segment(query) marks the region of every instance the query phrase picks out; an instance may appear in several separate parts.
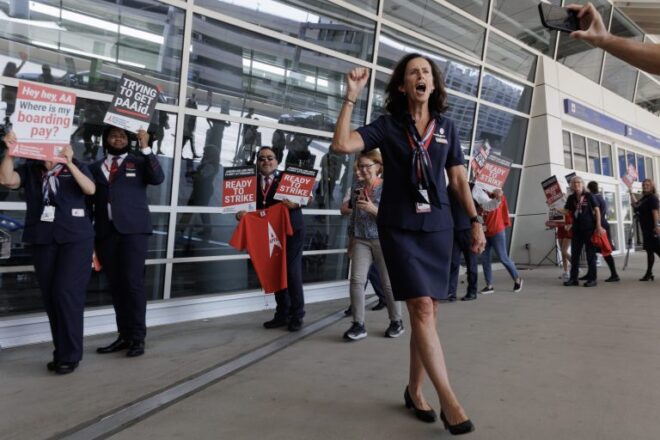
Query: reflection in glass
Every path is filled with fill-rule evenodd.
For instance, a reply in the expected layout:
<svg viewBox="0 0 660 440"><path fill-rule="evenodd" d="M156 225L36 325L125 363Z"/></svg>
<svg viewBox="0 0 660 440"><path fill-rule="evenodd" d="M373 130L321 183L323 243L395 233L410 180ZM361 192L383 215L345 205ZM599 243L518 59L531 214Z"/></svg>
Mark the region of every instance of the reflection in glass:
<svg viewBox="0 0 660 440"><path fill-rule="evenodd" d="M32 265L32 255L31 248L25 243L23 243L22 238L24 226L25 214L25 210L0 210L0 229L8 234L11 241L10 252L10 258L4 259L0 259L0 266Z"/></svg>
<svg viewBox="0 0 660 440"><path fill-rule="evenodd" d="M458 130L460 142L464 155L468 155L470 151L470 146L475 115L476 107L476 103L467 99L453 95L448 95L448 103L449 107L444 115L454 122Z"/></svg>
<svg viewBox="0 0 660 440"><path fill-rule="evenodd" d="M514 43L504 38L493 32L491 32L489 36L487 55L487 61L491 64L528 81L534 81L535 76L537 56Z"/></svg>
<svg viewBox="0 0 660 440"><path fill-rule="evenodd" d="M656 182L657 187L657 183L654 177L653 166L653 161L654 159L650 157L646 157L645 159L646 167L646 178L648 178Z"/></svg>
<svg viewBox="0 0 660 440"><path fill-rule="evenodd" d="M635 103L657 116L660 116L660 82L656 82L646 75L640 72L637 88L637 93L635 99Z"/></svg>
<svg viewBox="0 0 660 440"><path fill-rule="evenodd" d="M569 34L562 32L558 32L559 38L557 57L557 61L590 79L595 82L599 82L604 51L588 44L582 40L570 38ZM592 1L603 18L604 23L608 23L612 7L610 3L605 0ZM583 0L579 0L570 3L583 4L587 2Z"/></svg>
<svg viewBox="0 0 660 440"><path fill-rule="evenodd" d="M627 172L626 155L626 151L622 149L619 149L618 151L619 173L619 177L623 177L625 176Z"/></svg>
<svg viewBox="0 0 660 440"><path fill-rule="evenodd" d="M622 206L623 222L631 221L632 217L632 210L630 196L627 191L622 191L624 192L620 192Z"/></svg>
<svg viewBox="0 0 660 440"><path fill-rule="evenodd" d="M462 51L466 51L477 58L481 58L483 52L485 29L474 22L444 7L434 0L384 0L383 16L400 24L407 28L413 29L429 37Z"/></svg>
<svg viewBox="0 0 660 440"><path fill-rule="evenodd" d="M183 10L152 0L118 3L84 0L56 2L42 1L11 1L12 7L6 1L0 7L5 17L0 28L0 52L14 58L20 64L23 54L30 53L25 67L15 76L22 79L109 93L114 93L121 73L133 71L154 84L160 84L171 101L176 101L180 70L184 15Z"/></svg>
<svg viewBox="0 0 660 440"><path fill-rule="evenodd" d="M393 69L399 60L409 53L416 52L428 57L436 63L443 74L447 88L470 95L476 96L479 78L479 67L445 54L440 50L405 34L394 31L384 26L379 40L378 64Z"/></svg>
<svg viewBox="0 0 660 440"><path fill-rule="evenodd" d="M646 178L646 174L644 157L640 155L637 155L637 163L638 181L642 181Z"/></svg>
<svg viewBox="0 0 660 440"><path fill-rule="evenodd" d="M166 258L167 250L167 245L169 222L169 213L152 212L151 215L153 227L153 233L149 237L147 251L147 259L153 259Z"/></svg>
<svg viewBox="0 0 660 440"><path fill-rule="evenodd" d="M612 148L610 144L600 143L601 148L602 170L602 174L608 176L613 176L612 153Z"/></svg>
<svg viewBox="0 0 660 440"><path fill-rule="evenodd" d="M171 298L210 294L226 294L255 289L259 290L260 286L254 270L249 260L235 260L231 261L221 261L186 263L177 263L173 265ZM330 254L328 255L313 255L303 256L303 283L346 280L348 274L348 259L346 254Z"/></svg>
<svg viewBox="0 0 660 440"><path fill-rule="evenodd" d="M488 10L488 0L447 0L447 2L459 7L462 10L482 20L482 21L486 21Z"/></svg>
<svg viewBox="0 0 660 440"><path fill-rule="evenodd" d="M602 193L607 205L607 211L605 215L608 222L616 222L617 217L616 210L615 193L611 192L604 192Z"/></svg>
<svg viewBox="0 0 660 440"><path fill-rule="evenodd" d="M587 171L586 143L585 137L579 135L573 134L573 149L574 169L577 171Z"/></svg>
<svg viewBox="0 0 660 440"><path fill-rule="evenodd" d="M587 148L589 168L589 172L594 173L601 174L600 158L599 149L599 145L598 141L591 139L587 139Z"/></svg>
<svg viewBox="0 0 660 440"><path fill-rule="evenodd" d="M519 191L520 181L521 172L522 170L518 168L511 168L511 169L504 186L502 189L507 199L508 203L509 210L512 214L516 212L517 199Z"/></svg>
<svg viewBox="0 0 660 440"><path fill-rule="evenodd" d="M515 163L521 163L523 155L528 122L527 118L511 114L507 112L489 107L481 104L478 116L475 144L480 146L486 139L495 151L505 157L510 159Z"/></svg>
<svg viewBox="0 0 660 440"><path fill-rule="evenodd" d="M239 2L232 0L196 0L196 6L203 6L257 25L352 56L370 61L373 53L373 43L375 27L375 22L360 15L326 1L316 0L306 0L303 7L300 2L295 0L243 0Z"/></svg>
<svg viewBox="0 0 660 440"><path fill-rule="evenodd" d="M112 304L111 294L105 273L101 272L93 272L88 286L86 306L89 307L106 306ZM147 301L163 299L164 284L165 264L157 264L151 265L147 264L145 267L144 284L146 297Z"/></svg>
<svg viewBox="0 0 660 440"><path fill-rule="evenodd" d="M482 85L481 98L486 100L521 112L528 113L531 105L532 88L508 79L489 71L485 71Z"/></svg>
<svg viewBox="0 0 660 440"><path fill-rule="evenodd" d="M250 112L253 119L287 122L290 118L303 118L313 126L307 127L332 132L345 95L345 74L355 65L338 59L199 15L193 15L193 32L195 36L192 41L188 95L196 94L197 105L207 107L209 90L225 104L230 115L246 117ZM367 94L365 90L356 104L352 116L352 124L364 124Z"/></svg>
<svg viewBox="0 0 660 440"><path fill-rule="evenodd" d="M571 137L568 131L563 130L562 133L563 144L564 160L564 164L565 168L569 169L573 169L573 164L571 150Z"/></svg>
<svg viewBox="0 0 660 440"><path fill-rule="evenodd" d="M552 56L556 39L557 32L546 29L541 23L539 16L537 7L538 1L534 0L507 1L503 0L494 0L491 21L492 25L515 38L547 55ZM560 5L560 0L552 0L548 2L555 5Z"/></svg>

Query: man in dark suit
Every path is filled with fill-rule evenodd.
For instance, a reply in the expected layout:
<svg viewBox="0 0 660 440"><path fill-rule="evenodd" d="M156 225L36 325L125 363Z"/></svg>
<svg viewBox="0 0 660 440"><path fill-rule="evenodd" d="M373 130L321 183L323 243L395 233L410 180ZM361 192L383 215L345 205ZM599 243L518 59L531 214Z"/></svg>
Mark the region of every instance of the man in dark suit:
<svg viewBox="0 0 660 440"><path fill-rule="evenodd" d="M280 201L273 198L276 192L281 175L277 169L278 163L275 151L267 147L262 147L257 154L258 183L257 196L257 209L265 209L277 203L284 203L289 209L291 225L294 232L292 236L287 237L286 248L287 270L287 289L274 292L277 305L274 318L264 323L264 327L269 329L287 326L289 331L299 331L302 327L304 313L304 299L302 275L302 261L304 234L304 226L301 206L287 200ZM237 219L241 218L246 212L242 211L237 214Z"/></svg>
<svg viewBox="0 0 660 440"><path fill-rule="evenodd" d="M107 153L105 158L92 164L90 168L98 187L94 198L94 215L96 235L95 245L97 254L110 286L119 336L112 344L97 349L97 353L110 353L126 349L128 358L144 354L146 330L146 298L144 290L144 274L148 240L153 229L146 193L147 185L160 185L164 179L164 174L157 158L148 146L148 134L141 129L137 136L141 155L129 153L129 134L120 128L108 127L103 134L103 145Z"/></svg>

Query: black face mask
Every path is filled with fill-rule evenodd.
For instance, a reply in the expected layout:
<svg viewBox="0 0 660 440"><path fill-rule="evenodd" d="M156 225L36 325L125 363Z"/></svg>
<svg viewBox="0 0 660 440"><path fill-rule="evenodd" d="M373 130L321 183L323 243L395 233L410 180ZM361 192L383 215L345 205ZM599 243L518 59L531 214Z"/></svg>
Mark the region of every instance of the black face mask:
<svg viewBox="0 0 660 440"><path fill-rule="evenodd" d="M107 146L106 149L107 153L113 155L118 156L128 152L128 150L129 152L128 145L127 146L121 149L117 149L117 148L111 146Z"/></svg>

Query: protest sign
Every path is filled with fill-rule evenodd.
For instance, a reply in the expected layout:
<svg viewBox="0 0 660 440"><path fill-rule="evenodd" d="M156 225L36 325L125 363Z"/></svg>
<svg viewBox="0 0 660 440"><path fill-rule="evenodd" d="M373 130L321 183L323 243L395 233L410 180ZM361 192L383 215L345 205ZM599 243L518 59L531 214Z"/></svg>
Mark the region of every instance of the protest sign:
<svg viewBox="0 0 660 440"><path fill-rule="evenodd" d="M152 118L157 101L158 93L157 87L130 75L123 74L121 78L111 104L104 118L103 122L126 130L131 132L136 133L141 129L146 130Z"/></svg>
<svg viewBox="0 0 660 440"><path fill-rule="evenodd" d="M222 206L221 213L235 213L241 211L254 211L256 208L257 180L255 167L251 166L246 166L242 167L228 167L224 168L223 177Z"/></svg>
<svg viewBox="0 0 660 440"><path fill-rule="evenodd" d="M14 132L18 141L9 148L9 154L15 157L21 157L40 160L66 163L66 159L61 154L62 149L68 145L73 129L73 120L76 98L75 94L39 84L23 81L19 81L16 104L16 110L11 118Z"/></svg>
<svg viewBox="0 0 660 440"><path fill-rule="evenodd" d="M572 179L577 176L576 172L573 172L566 175L565 178L568 184L570 185Z"/></svg>
<svg viewBox="0 0 660 440"><path fill-rule="evenodd" d="M471 162L471 169L473 180L478 176L480 171L485 165L487 159L490 154L491 148L487 140L486 139L480 147L478 151L474 156Z"/></svg>
<svg viewBox="0 0 660 440"><path fill-rule="evenodd" d="M475 187L478 187L490 192L496 189L502 189L510 171L511 161L494 154L489 154L488 157L476 178Z"/></svg>
<svg viewBox="0 0 660 440"><path fill-rule="evenodd" d="M309 202L318 171L317 170L300 168L299 167L289 166L285 170L280 179L277 190L274 196L275 200L283 200L285 199L300 205L305 205Z"/></svg>
<svg viewBox="0 0 660 440"><path fill-rule="evenodd" d="M541 183L543 188L544 193L546 197L546 202L550 208L563 208L565 204L566 200L561 187L555 175L550 177L546 179Z"/></svg>
<svg viewBox="0 0 660 440"><path fill-rule="evenodd" d="M630 189L635 181L638 179L638 173L636 168L634 164L630 163L627 167L626 173L622 178L623 183Z"/></svg>

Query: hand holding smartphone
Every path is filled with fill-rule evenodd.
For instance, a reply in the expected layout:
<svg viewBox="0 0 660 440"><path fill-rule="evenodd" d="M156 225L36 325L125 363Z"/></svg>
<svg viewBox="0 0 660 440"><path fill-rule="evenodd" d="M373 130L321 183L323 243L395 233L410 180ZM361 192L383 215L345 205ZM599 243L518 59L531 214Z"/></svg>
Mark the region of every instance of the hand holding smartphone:
<svg viewBox="0 0 660 440"><path fill-rule="evenodd" d="M538 6L541 22L548 29L571 33L580 29L579 22L577 15L577 11L569 10L569 9L542 2Z"/></svg>

